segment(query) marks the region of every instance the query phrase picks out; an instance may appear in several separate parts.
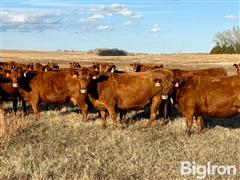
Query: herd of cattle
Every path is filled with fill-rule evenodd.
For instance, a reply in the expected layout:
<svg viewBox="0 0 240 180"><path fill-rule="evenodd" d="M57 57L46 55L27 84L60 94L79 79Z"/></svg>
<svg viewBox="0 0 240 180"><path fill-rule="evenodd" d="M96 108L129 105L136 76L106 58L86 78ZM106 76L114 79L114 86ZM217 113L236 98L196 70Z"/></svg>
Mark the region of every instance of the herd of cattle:
<svg viewBox="0 0 240 180"><path fill-rule="evenodd" d="M106 118L109 113L114 129L117 125L117 113L120 112L120 122L127 122L126 113L132 110L142 110L148 105L150 109L150 117L147 123L147 127L150 127L159 114L164 114L165 118L173 106L186 118L187 132L190 135L194 117L197 121L199 134L203 129L203 117L216 118L227 118L235 115L240 112L240 75L227 76L227 71L223 68L216 68L192 70L170 69L164 68L163 65L155 65L135 63L130 65L134 72L126 72L117 70L115 65L111 63L95 63L86 67L81 67L80 63L70 62L68 68L61 68L55 63L50 63L43 65L39 63L23 64L12 62L0 62L0 110L3 111L2 101L13 101L13 109L16 113L18 101L22 101L22 109L26 114L26 103L29 103L34 111L36 120L40 119L39 106L40 103L51 104L64 104L70 101L75 105L78 105L83 115L83 121L87 121L88 115L89 107L93 107L100 112L102 123L102 127L106 128ZM239 73L240 63L232 65L237 69L237 73Z"/></svg>

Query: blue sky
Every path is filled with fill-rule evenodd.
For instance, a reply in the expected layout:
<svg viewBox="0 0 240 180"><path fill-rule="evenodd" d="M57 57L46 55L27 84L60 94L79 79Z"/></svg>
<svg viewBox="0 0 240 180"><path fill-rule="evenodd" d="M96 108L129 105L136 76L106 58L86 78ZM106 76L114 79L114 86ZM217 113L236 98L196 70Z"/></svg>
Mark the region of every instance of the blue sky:
<svg viewBox="0 0 240 180"><path fill-rule="evenodd" d="M211 48L214 44L212 40L215 33L223 31L239 25L240 0L125 0L121 1L115 0L32 0L1 0L1 49L42 50L55 50L60 49L85 51L90 49L99 48L117 48L126 50L129 52L154 53L172 53L209 52Z"/></svg>

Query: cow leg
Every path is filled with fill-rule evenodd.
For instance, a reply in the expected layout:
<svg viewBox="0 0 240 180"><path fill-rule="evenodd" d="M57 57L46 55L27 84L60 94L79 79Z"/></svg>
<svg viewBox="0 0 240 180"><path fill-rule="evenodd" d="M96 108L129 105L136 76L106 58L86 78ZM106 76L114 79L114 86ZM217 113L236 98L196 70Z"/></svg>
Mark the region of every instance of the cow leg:
<svg viewBox="0 0 240 180"><path fill-rule="evenodd" d="M82 113L83 115L82 120L83 122L87 122L88 121L87 116L88 118L88 105L85 103L80 103L79 105Z"/></svg>
<svg viewBox="0 0 240 180"><path fill-rule="evenodd" d="M13 108L15 115L17 111L17 107L18 101L19 100L15 99L13 101Z"/></svg>
<svg viewBox="0 0 240 180"><path fill-rule="evenodd" d="M198 130L198 134L200 134L202 132L203 128L203 120L202 116L198 116L197 118Z"/></svg>
<svg viewBox="0 0 240 180"><path fill-rule="evenodd" d="M2 104L2 102L0 102L0 137L3 136L6 131L6 122L4 118L4 112Z"/></svg>
<svg viewBox="0 0 240 180"><path fill-rule="evenodd" d="M120 123L121 123L125 122L123 123L128 124L128 122L126 118L126 115L127 111L123 110L119 110L120 114Z"/></svg>
<svg viewBox="0 0 240 180"><path fill-rule="evenodd" d="M108 110L110 117L112 121L113 129L117 128L117 114L115 108L108 108Z"/></svg>
<svg viewBox="0 0 240 180"><path fill-rule="evenodd" d="M27 111L26 106L26 101L23 99L22 98L22 102L23 114L25 115Z"/></svg>
<svg viewBox="0 0 240 180"><path fill-rule="evenodd" d="M100 113L102 121L102 128L105 129L106 127L106 120L107 112L105 111L100 111Z"/></svg>
<svg viewBox="0 0 240 180"><path fill-rule="evenodd" d="M189 115L187 116L186 117L186 123L187 127L186 131L190 137L191 133L191 128L193 124L193 115Z"/></svg>
<svg viewBox="0 0 240 180"><path fill-rule="evenodd" d="M169 99L167 99L166 101L165 99L164 112L163 110L164 119L167 119L169 116L169 111L168 113L170 102L169 104Z"/></svg>
<svg viewBox="0 0 240 180"><path fill-rule="evenodd" d="M149 128L150 128L154 120L156 119L157 115L157 111L159 107L161 100L159 96L155 96L154 98L153 96L152 103L150 109L150 119L149 119L147 124L146 127Z"/></svg>
<svg viewBox="0 0 240 180"><path fill-rule="evenodd" d="M35 120L38 121L40 117L40 115L38 103L31 103L35 116Z"/></svg>

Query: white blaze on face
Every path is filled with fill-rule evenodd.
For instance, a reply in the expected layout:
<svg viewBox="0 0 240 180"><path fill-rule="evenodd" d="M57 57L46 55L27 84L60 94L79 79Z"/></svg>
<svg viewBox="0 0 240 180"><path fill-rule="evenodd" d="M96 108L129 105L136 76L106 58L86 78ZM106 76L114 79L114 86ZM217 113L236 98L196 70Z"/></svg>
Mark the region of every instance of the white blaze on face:
<svg viewBox="0 0 240 180"><path fill-rule="evenodd" d="M92 79L95 79L93 80L97 79L97 76L93 76Z"/></svg>
<svg viewBox="0 0 240 180"><path fill-rule="evenodd" d="M156 87L160 87L162 85L157 81L155 84Z"/></svg>
<svg viewBox="0 0 240 180"><path fill-rule="evenodd" d="M87 89L80 89L80 92L83 94L87 93Z"/></svg>
<svg viewBox="0 0 240 180"><path fill-rule="evenodd" d="M13 82L12 87L17 88L18 87L18 83L14 83Z"/></svg>
<svg viewBox="0 0 240 180"><path fill-rule="evenodd" d="M78 76L76 75L72 75L73 78L77 79Z"/></svg>
<svg viewBox="0 0 240 180"><path fill-rule="evenodd" d="M179 83L177 83L179 82L175 83L175 87L179 87Z"/></svg>
<svg viewBox="0 0 240 180"><path fill-rule="evenodd" d="M164 100L167 100L168 99L168 95L163 95L160 97Z"/></svg>

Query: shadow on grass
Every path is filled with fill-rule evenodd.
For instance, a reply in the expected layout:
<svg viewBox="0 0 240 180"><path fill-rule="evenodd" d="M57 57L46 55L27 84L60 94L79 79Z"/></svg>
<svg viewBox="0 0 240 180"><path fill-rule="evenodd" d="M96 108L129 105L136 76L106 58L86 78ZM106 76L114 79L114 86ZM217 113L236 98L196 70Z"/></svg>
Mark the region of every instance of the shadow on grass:
<svg viewBox="0 0 240 180"><path fill-rule="evenodd" d="M236 115L236 116L230 118L222 119L212 119L204 117L204 127L210 128L214 128L216 126L220 126L228 128L237 129L235 128L240 128L240 115Z"/></svg>

